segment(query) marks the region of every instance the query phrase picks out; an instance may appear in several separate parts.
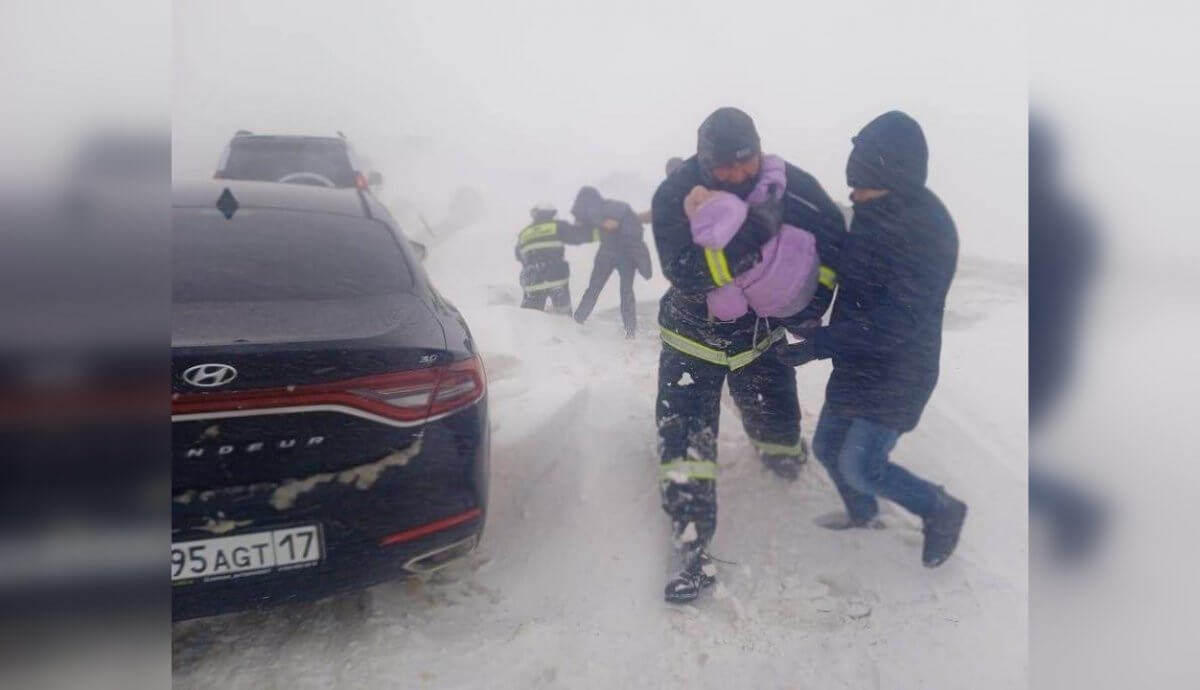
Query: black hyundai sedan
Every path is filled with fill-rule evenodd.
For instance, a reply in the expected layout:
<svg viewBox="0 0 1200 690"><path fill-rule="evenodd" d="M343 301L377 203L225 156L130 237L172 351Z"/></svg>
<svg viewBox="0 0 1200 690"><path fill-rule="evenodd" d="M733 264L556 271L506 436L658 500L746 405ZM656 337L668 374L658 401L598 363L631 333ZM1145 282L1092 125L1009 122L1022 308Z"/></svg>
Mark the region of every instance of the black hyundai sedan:
<svg viewBox="0 0 1200 690"><path fill-rule="evenodd" d="M323 596L399 577L433 571L473 550L480 536L486 513L489 443L484 369L462 315L434 290L404 236L378 202L360 190L217 180L176 185L173 200L172 451L173 475L171 570L174 618L182 619Z"/></svg>

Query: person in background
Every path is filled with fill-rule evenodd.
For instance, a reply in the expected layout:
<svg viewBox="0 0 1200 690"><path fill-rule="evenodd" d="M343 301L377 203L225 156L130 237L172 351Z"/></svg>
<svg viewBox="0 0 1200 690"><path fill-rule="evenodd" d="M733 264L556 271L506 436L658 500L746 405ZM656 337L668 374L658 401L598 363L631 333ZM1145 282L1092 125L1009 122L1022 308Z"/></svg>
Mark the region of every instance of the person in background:
<svg viewBox="0 0 1200 690"><path fill-rule="evenodd" d="M633 287L635 271L648 280L652 275L652 266L649 251L642 237L643 229L637 215L627 203L603 198L595 188L586 185L578 193L571 210L578 228L590 234L593 241L598 241L600 245L595 258L589 284L574 315L576 321L582 325L588 319L603 288L614 271L618 272L620 291L620 309L626 337L632 340L636 333L636 303Z"/></svg>
<svg viewBox="0 0 1200 690"><path fill-rule="evenodd" d="M932 568L944 562L956 548L968 506L934 484L890 461L889 456L901 435L915 428L938 380L944 306L957 264L958 236L954 221L938 197L925 186L928 162L927 143L918 122L902 112L892 111L875 118L854 137L846 173L855 212L838 265L839 291L828 326L811 325L800 330L804 341L788 346L779 359L796 367L816 359L832 359L833 367L813 444L816 456L826 468L846 507L846 515L823 518L821 525L836 529L877 526L878 496L896 502L924 520L923 565Z"/></svg>
<svg viewBox="0 0 1200 690"><path fill-rule="evenodd" d="M1071 194L1063 180L1056 140L1046 121L1031 117L1028 130L1029 302L1028 410L1031 448L1029 479L1029 507L1032 517L1044 518L1050 531L1052 554L1065 563L1085 558L1095 551L1106 528L1108 509L1101 497L1049 467L1053 458L1044 455L1041 434L1053 412L1065 399L1074 366L1076 347L1087 295L1093 285L1102 247L1093 219Z"/></svg>
<svg viewBox="0 0 1200 690"><path fill-rule="evenodd" d="M516 258L522 265L519 279L524 295L521 307L529 309L544 310L549 300L555 313L570 315L572 310L569 282L569 265L565 258L564 244L580 244L590 240L591 233L580 229L565 221L556 219L557 211L553 204L541 203L531 209L531 223L520 231L514 251Z"/></svg>

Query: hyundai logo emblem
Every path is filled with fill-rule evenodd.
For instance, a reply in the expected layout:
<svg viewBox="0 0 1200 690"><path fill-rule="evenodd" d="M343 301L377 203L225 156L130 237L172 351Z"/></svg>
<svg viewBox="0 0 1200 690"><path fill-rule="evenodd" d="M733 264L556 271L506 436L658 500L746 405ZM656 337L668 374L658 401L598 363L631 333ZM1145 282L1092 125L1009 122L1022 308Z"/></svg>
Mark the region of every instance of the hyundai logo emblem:
<svg viewBox="0 0 1200 690"><path fill-rule="evenodd" d="M190 367L183 372L182 378L188 383L197 387L208 388L221 386L231 382L237 377L237 371L233 366L219 363L206 363Z"/></svg>

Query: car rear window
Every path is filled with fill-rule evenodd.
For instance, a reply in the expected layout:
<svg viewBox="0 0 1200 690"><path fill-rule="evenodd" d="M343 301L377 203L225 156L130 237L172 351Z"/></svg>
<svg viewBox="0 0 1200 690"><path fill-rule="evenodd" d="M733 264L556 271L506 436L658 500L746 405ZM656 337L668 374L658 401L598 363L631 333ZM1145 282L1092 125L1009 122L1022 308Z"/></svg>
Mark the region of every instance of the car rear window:
<svg viewBox="0 0 1200 690"><path fill-rule="evenodd" d="M176 303L345 299L392 294L411 290L415 282L395 235L380 221L327 214L264 209L240 209L229 221L214 208L176 208L173 214L173 298Z"/></svg>
<svg viewBox="0 0 1200 690"><path fill-rule="evenodd" d="M224 178L261 181L277 181L291 174L305 172L314 173L329 178L337 187L351 187L355 185L355 175L343 142L335 139L263 137L240 137L231 141L229 155L221 174Z"/></svg>

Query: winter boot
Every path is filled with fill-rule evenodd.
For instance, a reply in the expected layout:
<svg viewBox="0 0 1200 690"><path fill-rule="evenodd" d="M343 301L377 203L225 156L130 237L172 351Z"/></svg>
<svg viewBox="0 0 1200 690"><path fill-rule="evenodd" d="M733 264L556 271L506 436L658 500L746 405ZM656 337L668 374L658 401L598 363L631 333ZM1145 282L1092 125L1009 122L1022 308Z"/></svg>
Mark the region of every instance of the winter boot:
<svg viewBox="0 0 1200 690"><path fill-rule="evenodd" d="M934 568L944 563L955 550L967 512L967 505L941 489L938 503L932 514L924 519L924 542L922 560L925 567Z"/></svg>
<svg viewBox="0 0 1200 690"><path fill-rule="evenodd" d="M684 603L692 601L698 597L701 590L714 584L716 580L716 567L711 558L704 550L691 550L683 552L682 566L677 574L668 583L665 589L665 600L670 603Z"/></svg>
<svg viewBox="0 0 1200 690"><path fill-rule="evenodd" d="M788 481L797 481L801 469L807 462L809 453L807 443L801 438L799 445L801 453L794 455L789 455L770 453L759 450L759 456L764 465L778 476Z"/></svg>

